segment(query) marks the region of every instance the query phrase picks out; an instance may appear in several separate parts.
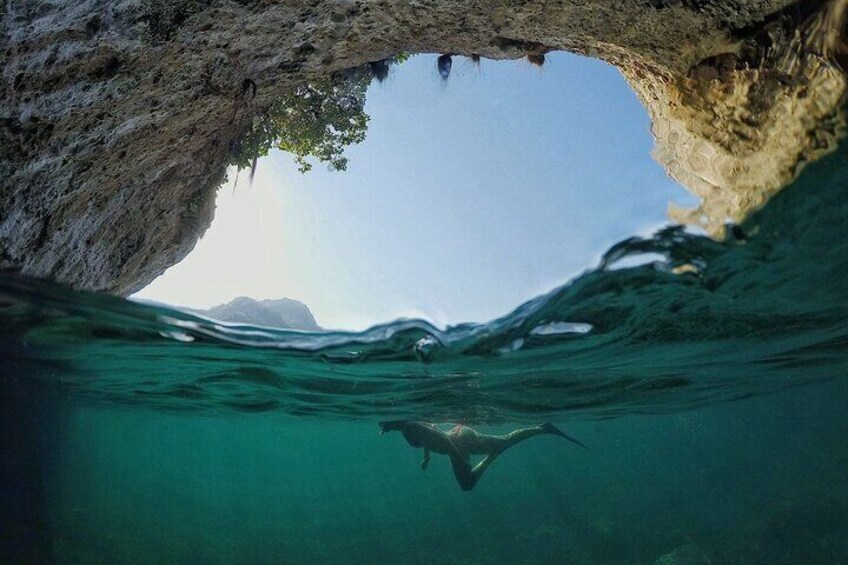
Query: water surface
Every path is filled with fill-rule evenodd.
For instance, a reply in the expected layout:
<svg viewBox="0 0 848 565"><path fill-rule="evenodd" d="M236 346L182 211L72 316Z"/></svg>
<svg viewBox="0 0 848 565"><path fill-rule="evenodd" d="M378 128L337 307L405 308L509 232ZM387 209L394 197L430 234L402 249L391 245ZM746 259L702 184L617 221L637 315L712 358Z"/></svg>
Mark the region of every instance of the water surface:
<svg viewBox="0 0 848 565"><path fill-rule="evenodd" d="M848 421L844 416L848 355L848 148L816 163L721 243L675 226L612 246L596 268L492 322L440 329L418 319L393 322L359 333L333 332L312 334L220 323L171 308L141 304L5 275L0 280L4 460L4 553L14 560L72 563L377 563L651 563L673 550L717 563L848 563ZM593 448L589 454L550 438L533 439L501 457L471 494L457 489L446 461L435 460L425 473L416 466L421 455L395 436L377 437L376 420L405 418L499 426L556 421Z"/></svg>

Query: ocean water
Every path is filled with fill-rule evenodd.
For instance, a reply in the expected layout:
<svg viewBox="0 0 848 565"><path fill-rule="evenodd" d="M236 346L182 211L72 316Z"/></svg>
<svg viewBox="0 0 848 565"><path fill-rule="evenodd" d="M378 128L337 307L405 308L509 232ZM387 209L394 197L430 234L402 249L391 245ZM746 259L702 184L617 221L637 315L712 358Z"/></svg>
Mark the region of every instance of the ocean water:
<svg viewBox="0 0 848 565"><path fill-rule="evenodd" d="M848 564L848 148L844 147L804 170L799 178L720 243L677 226L619 243L581 276L492 322L440 329L420 320L395 321L361 333L303 333L220 323L181 311L69 290L52 284L5 275L0 278L0 330L2 434L2 563L428 563ZM590 447L588 452L551 435L533 438L503 453L471 492L459 490L446 457L435 454L427 471L418 468L422 454L396 434L378 435L381 420L463 423L496 433L552 421Z"/></svg>

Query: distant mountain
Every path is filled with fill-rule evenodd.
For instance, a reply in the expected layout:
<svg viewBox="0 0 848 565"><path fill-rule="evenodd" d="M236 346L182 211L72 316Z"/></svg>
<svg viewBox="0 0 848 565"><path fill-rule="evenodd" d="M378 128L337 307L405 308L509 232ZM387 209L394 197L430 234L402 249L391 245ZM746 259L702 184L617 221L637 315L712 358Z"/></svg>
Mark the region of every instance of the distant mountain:
<svg viewBox="0 0 848 565"><path fill-rule="evenodd" d="M216 306L207 310L197 310L202 314L221 321L288 329L307 331L317 331L321 329L308 307L299 301L288 299L264 300L259 301L245 297L239 297L228 303Z"/></svg>

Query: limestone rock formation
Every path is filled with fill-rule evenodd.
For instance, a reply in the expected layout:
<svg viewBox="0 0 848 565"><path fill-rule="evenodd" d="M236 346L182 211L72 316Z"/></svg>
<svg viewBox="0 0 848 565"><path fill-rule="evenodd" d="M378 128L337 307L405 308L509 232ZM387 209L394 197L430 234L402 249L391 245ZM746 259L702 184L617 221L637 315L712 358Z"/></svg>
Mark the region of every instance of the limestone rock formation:
<svg viewBox="0 0 848 565"><path fill-rule="evenodd" d="M714 235L721 237L726 221L739 222L794 178L804 165L833 150L844 129L844 116L840 110L846 90L846 77L835 63L829 45L822 44L823 37L842 28L846 2L822 3L820 10L805 16L790 19L787 14L769 19L758 31L761 35L732 51L706 59L689 69L685 76L669 81L662 78L641 76L628 67L621 68L651 114L656 145L654 155L672 177L702 199L702 204L695 210L670 210L671 217L679 222L699 224ZM785 25L793 19L796 25Z"/></svg>
<svg viewBox="0 0 848 565"><path fill-rule="evenodd" d="M433 0L425 2L394 0L21 0L7 4L0 23L0 51L3 62L0 128L0 266L86 288L125 294L138 290L187 254L213 219L215 188L221 184L232 147L256 115L296 83L405 52L456 53L502 59L566 50L604 59L621 70L650 111L657 140L656 155L672 175L704 199L700 221L715 230L725 218L738 219L794 176L800 163L831 146L846 81L828 59L827 25L840 21L842 0L796 3L790 0Z"/></svg>

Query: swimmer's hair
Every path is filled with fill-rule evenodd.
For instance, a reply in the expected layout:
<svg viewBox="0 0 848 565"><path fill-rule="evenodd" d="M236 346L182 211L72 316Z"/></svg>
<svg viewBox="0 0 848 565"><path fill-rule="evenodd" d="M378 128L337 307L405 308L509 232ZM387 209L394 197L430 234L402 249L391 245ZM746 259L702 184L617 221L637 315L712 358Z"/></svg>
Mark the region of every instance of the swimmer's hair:
<svg viewBox="0 0 848 565"><path fill-rule="evenodd" d="M396 431L401 429L403 422L404 421L397 420L393 421L380 421L378 424L380 428L380 434L386 433L392 431Z"/></svg>
<svg viewBox="0 0 848 565"><path fill-rule="evenodd" d="M544 66L545 60L545 53L533 53L527 55L527 60L535 66L540 67Z"/></svg>

